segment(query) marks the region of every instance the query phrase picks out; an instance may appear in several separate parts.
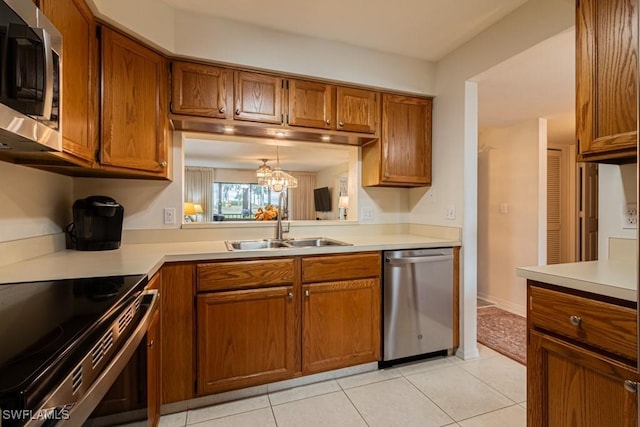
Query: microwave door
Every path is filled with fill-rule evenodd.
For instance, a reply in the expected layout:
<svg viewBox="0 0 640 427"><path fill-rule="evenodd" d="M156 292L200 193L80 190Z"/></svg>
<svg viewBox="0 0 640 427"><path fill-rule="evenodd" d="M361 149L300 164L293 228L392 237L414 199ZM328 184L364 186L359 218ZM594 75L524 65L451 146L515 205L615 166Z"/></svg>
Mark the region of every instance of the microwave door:
<svg viewBox="0 0 640 427"><path fill-rule="evenodd" d="M7 31L6 56L6 91L3 102L15 109L35 118L44 116L45 111L46 73L47 62L44 43L41 37L30 26L13 23L9 23Z"/></svg>

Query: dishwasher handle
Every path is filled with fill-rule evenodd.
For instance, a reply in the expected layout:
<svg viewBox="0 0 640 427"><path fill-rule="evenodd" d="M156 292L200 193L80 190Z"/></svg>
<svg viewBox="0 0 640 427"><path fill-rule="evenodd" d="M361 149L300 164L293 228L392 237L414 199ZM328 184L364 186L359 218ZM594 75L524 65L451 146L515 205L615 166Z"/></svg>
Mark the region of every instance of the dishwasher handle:
<svg viewBox="0 0 640 427"><path fill-rule="evenodd" d="M433 262L446 261L453 260L453 255L437 254L432 255L415 256L407 257L391 257L387 256L385 259L386 263L393 265L404 264L409 264L422 263Z"/></svg>

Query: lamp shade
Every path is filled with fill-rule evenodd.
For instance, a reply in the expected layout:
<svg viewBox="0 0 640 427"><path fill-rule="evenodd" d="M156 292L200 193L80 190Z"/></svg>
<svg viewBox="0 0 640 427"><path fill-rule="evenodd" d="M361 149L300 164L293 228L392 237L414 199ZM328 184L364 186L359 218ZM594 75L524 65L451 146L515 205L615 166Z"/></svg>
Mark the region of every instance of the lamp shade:
<svg viewBox="0 0 640 427"><path fill-rule="evenodd" d="M194 203L189 202L185 202L184 205L184 215L195 215L196 213Z"/></svg>
<svg viewBox="0 0 640 427"><path fill-rule="evenodd" d="M349 201L349 197L347 196L340 196L339 199L338 204L338 208L343 209L348 209Z"/></svg>
<svg viewBox="0 0 640 427"><path fill-rule="evenodd" d="M202 207L201 204L194 204L194 209L196 214L202 214L204 212Z"/></svg>

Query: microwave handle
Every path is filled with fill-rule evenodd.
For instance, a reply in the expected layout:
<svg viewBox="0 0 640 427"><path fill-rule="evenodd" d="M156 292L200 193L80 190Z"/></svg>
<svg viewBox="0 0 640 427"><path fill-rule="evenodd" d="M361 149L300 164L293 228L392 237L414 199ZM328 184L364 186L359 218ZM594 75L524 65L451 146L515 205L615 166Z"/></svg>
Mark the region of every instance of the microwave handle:
<svg viewBox="0 0 640 427"><path fill-rule="evenodd" d="M53 104L53 78L54 71L53 54L50 35L44 28L33 28L33 30L37 32L43 43L45 63L45 81L43 105L43 109L40 118L47 121L51 119L51 116Z"/></svg>

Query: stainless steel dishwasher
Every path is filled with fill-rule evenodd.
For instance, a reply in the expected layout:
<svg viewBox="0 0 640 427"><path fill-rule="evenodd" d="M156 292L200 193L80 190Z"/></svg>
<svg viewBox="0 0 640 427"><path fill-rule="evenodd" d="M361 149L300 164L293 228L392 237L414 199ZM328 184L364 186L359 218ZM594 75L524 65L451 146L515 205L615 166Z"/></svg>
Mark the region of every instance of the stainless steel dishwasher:
<svg viewBox="0 0 640 427"><path fill-rule="evenodd" d="M446 353L453 348L453 248L448 248L384 251L383 330L383 365L389 365L388 361L407 358L441 351Z"/></svg>

